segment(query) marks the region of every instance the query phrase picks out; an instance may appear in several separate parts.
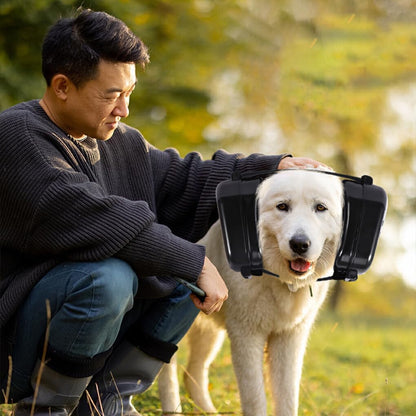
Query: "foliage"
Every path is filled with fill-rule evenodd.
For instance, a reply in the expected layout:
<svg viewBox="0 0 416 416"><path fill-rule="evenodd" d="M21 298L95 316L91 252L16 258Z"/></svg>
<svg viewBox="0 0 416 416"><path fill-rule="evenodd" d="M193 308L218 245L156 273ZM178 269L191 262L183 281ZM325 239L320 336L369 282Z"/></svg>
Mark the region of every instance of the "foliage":
<svg viewBox="0 0 416 416"><path fill-rule="evenodd" d="M0 6L0 108L4 109L20 101L40 97L43 91L44 87L40 72L41 58L40 53L42 40L46 29L62 14L70 8L72 2L68 0L46 0L30 1L20 0L1 0Z"/></svg>
<svg viewBox="0 0 416 416"><path fill-rule="evenodd" d="M71 15L80 5L109 12L126 21L150 48L151 62L146 71L138 74L139 84L132 98L129 123L141 130L148 139L158 147L176 146L182 153L197 149L207 156L219 146L231 151L276 153L285 152L317 158L346 173L363 172L373 175L389 185L388 191L393 198L390 208L397 217L415 213L416 190L410 186L406 175L414 170L414 157L416 149L415 129L400 127L400 116L388 110L389 94L400 87L404 99L416 77L416 39L415 12L403 3L399 8L386 2L360 4L315 0L311 2L300 0L273 2L266 0L253 1L183 0L172 2L165 0L125 0L118 2L107 0L2 0L0 4L0 110L20 101L40 97L45 86L40 73L40 49L45 30L59 17ZM392 125L392 136L383 138L382 131ZM387 174L385 167L388 162L390 168Z"/></svg>
<svg viewBox="0 0 416 416"><path fill-rule="evenodd" d="M353 9L348 15L324 2L316 1L309 16L298 18L300 2L282 2L273 6L267 1L259 1L254 8L252 2L183 0L172 3L165 0L125 0L116 3L108 0L25 0L3 0L0 6L0 61L1 109L15 102L40 96L44 85L40 75L40 50L44 31L57 17L70 15L79 5L108 11L125 20L150 48L151 62L146 72L140 75L139 89L132 98L130 122L141 129L158 147L174 146L185 152L196 147L203 149L207 139L235 140L244 137L255 140L262 135L260 122L267 114L274 117L286 136L291 137L291 147L296 153L310 151L303 143L315 140L326 143L330 140L344 152L358 152L364 148L374 149L387 87L416 78L415 48L416 30L412 24L395 20L368 9L356 16ZM222 89L215 88L224 77L229 83ZM234 95L235 100L227 100L226 93Z"/></svg>
<svg viewBox="0 0 416 416"><path fill-rule="evenodd" d="M40 50L45 31L58 17L71 15L80 5L109 12L124 20L150 48L151 62L145 72L138 74L139 82L131 101L129 123L140 129L151 142L161 148L173 145L183 153L197 149L207 156L219 146L231 151L274 153L285 152L316 158L346 173L371 174L389 193L389 210L384 231L388 231L377 252L384 278L396 274L393 263L409 248L397 233L403 221L415 216L416 210L416 132L414 108L416 93L416 14L413 2L392 0L367 2L334 0L244 0L119 0L0 0L0 111L20 101L40 97L45 86L40 73ZM360 283L345 290L339 317L325 315L315 332L325 343L330 354L321 353L319 339L313 335L308 357L316 353L318 358L306 358L303 414L338 414L345 410L345 414L411 414L415 369L410 352L414 345L415 323L409 317L410 303L402 299L406 289L383 282L384 292L378 286ZM218 402L237 408L235 388L228 396L224 387L235 383L223 373L213 386ZM372 313L377 319L357 319L350 314L354 311L364 314ZM231 364L226 353L215 370ZM376 348L382 355L372 361L370 352ZM339 319L339 327L332 334L331 330L334 319ZM414 110L410 116L402 109L404 105ZM360 355L348 362L349 351ZM357 352L353 341L366 346ZM315 366L329 363L323 373ZM340 370L330 378L331 367Z"/></svg>
<svg viewBox="0 0 416 416"><path fill-rule="evenodd" d="M309 135L328 140L330 139L321 126L333 122L337 128L330 129L332 137L343 150L349 153L360 151L364 148L375 148L377 144L377 130L383 116L386 89L390 86L408 80L416 74L416 34L412 25L392 24L388 30L381 30L376 23L365 18L353 18L347 21L345 17L333 16L326 16L320 19L319 30L314 39L310 36L291 43L291 48L282 54L281 98L279 108L279 114L286 113L288 117L280 117L290 132L297 124L295 110L308 120Z"/></svg>

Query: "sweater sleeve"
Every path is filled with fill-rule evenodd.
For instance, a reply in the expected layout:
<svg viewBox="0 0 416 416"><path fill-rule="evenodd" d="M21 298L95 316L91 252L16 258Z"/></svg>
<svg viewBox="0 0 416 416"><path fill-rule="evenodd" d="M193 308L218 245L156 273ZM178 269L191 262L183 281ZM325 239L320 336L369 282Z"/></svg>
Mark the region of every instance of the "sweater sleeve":
<svg viewBox="0 0 416 416"><path fill-rule="evenodd" d="M158 220L169 226L175 234L191 241L197 241L205 234L218 217L215 194L217 185L222 181L230 179L233 172L238 169L241 173L257 171L269 171L276 170L281 159L287 155L272 156L255 154L245 157L241 154L230 154L222 150L217 151L210 160L203 161L199 153L190 153L181 159L175 149L168 149L162 152L151 147L152 164L154 172L156 191Z"/></svg>
<svg viewBox="0 0 416 416"><path fill-rule="evenodd" d="M155 222L155 217L145 201L132 201L119 196L106 195L98 184L79 180L84 175L76 173L61 172L45 191L37 204L32 226L25 245L25 251L37 255L54 255L70 261L95 261L113 256L121 258L130 263L140 276L161 275L177 275L189 280L195 280L202 268L204 253L203 248L174 235L168 227ZM186 258L186 262L178 260Z"/></svg>

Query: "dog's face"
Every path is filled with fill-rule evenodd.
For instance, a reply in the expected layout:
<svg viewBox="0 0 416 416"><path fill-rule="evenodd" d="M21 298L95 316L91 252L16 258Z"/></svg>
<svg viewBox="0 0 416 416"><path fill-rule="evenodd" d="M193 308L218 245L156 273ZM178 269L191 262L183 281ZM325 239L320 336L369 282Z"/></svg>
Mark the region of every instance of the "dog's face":
<svg viewBox="0 0 416 416"><path fill-rule="evenodd" d="M278 274L282 282L285 282L292 291L310 284L318 278L330 275L339 246L342 230L343 188L342 182L336 177L322 173L300 170L290 170L277 173L263 182L259 188L257 196L258 200L259 218L258 224L260 245L262 251L264 268Z"/></svg>

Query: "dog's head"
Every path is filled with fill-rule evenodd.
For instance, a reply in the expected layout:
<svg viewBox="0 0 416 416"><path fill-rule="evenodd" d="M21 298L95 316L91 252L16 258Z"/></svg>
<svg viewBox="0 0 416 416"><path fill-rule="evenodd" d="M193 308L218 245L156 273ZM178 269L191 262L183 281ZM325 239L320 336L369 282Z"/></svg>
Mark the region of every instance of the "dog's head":
<svg viewBox="0 0 416 416"><path fill-rule="evenodd" d="M257 193L259 218L258 222L260 243L263 259L264 268L278 274L281 280L293 291L310 284L318 278L331 275L336 255L339 247L342 231L343 185L339 178L319 172L300 170L289 170L279 172L265 180L260 186Z"/></svg>

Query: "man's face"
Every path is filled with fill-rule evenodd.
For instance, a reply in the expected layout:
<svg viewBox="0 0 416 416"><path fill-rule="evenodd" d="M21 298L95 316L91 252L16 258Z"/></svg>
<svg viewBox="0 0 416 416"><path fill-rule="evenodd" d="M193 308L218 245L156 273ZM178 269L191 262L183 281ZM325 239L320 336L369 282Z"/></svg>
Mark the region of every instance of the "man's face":
<svg viewBox="0 0 416 416"><path fill-rule="evenodd" d="M101 140L106 140L111 138L119 122L122 117L127 117L129 113L128 109L130 96L136 84L135 64L131 63L116 63L105 61L100 61L98 68L98 73L96 78L87 82L77 89L74 84L68 93L65 113L66 121L68 127L67 131L75 138L79 138L86 135Z"/></svg>

